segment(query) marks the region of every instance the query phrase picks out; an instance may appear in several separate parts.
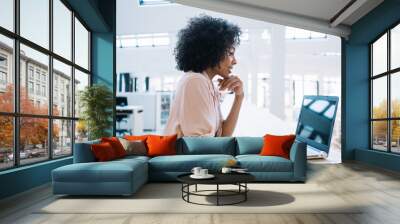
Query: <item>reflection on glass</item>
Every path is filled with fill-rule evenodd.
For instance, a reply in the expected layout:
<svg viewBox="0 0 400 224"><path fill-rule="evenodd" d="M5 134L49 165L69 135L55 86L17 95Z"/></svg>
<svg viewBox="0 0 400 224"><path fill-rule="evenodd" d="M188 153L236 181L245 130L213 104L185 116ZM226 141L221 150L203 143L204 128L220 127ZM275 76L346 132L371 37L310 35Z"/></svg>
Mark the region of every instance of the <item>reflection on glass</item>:
<svg viewBox="0 0 400 224"><path fill-rule="evenodd" d="M373 42L372 48L373 52L372 57L373 76L380 74L387 71L387 34L385 34L374 43Z"/></svg>
<svg viewBox="0 0 400 224"><path fill-rule="evenodd" d="M89 69L89 33L86 29L76 17L75 20L75 63L86 69Z"/></svg>
<svg viewBox="0 0 400 224"><path fill-rule="evenodd" d="M394 69L400 67L400 24L391 30L391 47L390 45L391 51L391 69Z"/></svg>
<svg viewBox="0 0 400 224"><path fill-rule="evenodd" d="M59 0L53 0L53 38L54 38L53 43L54 43L53 47L53 51L71 61L71 52L72 44L71 46L72 30L72 26L71 22L72 12Z"/></svg>
<svg viewBox="0 0 400 224"><path fill-rule="evenodd" d="M13 118L9 116L0 116L0 166L0 170L7 168L12 167L14 163L13 144Z"/></svg>
<svg viewBox="0 0 400 224"><path fill-rule="evenodd" d="M72 117L72 78L71 71L72 73L71 67L59 61L54 59L53 62L53 102L53 115L65 117Z"/></svg>
<svg viewBox="0 0 400 224"><path fill-rule="evenodd" d="M83 142L88 140L88 130L86 122L83 120L79 120L75 122L75 142Z"/></svg>
<svg viewBox="0 0 400 224"><path fill-rule="evenodd" d="M20 0L20 31L22 36L39 45L43 47L48 49L49 43L49 0L34 0L36 1L28 0Z"/></svg>
<svg viewBox="0 0 400 224"><path fill-rule="evenodd" d="M303 102L303 105L301 109L301 113L299 121L299 125L296 134L306 139L323 145L328 146L332 134L332 130L334 123L334 115L336 110L337 104L337 100L317 99L309 99L305 98Z"/></svg>
<svg viewBox="0 0 400 224"><path fill-rule="evenodd" d="M20 105L21 113L30 114L37 114L44 115L48 114L49 101L48 86L48 56L33 49L21 44L20 71L20 80L21 84L20 89Z"/></svg>
<svg viewBox="0 0 400 224"><path fill-rule="evenodd" d="M372 124L372 133L373 149L384 151L387 151L387 121L373 121Z"/></svg>
<svg viewBox="0 0 400 224"><path fill-rule="evenodd" d="M400 118L400 92L398 87L400 86L400 72L396 73L391 75L391 116L395 118Z"/></svg>
<svg viewBox="0 0 400 224"><path fill-rule="evenodd" d="M400 153L400 120L395 120L391 121L391 151L396 153Z"/></svg>
<svg viewBox="0 0 400 224"><path fill-rule="evenodd" d="M387 76L376 79L374 79L372 84L373 84L372 100L373 102L373 111L372 118L387 118Z"/></svg>
<svg viewBox="0 0 400 224"><path fill-rule="evenodd" d="M13 0L1 0L0 3L0 10L1 8L0 17L0 26L9 30L12 31L14 30L13 25L14 12L13 5Z"/></svg>
<svg viewBox="0 0 400 224"><path fill-rule="evenodd" d="M53 120L53 140L52 138L53 144L53 157L59 157L69 155L73 154L72 153L72 121L70 120Z"/></svg>
<svg viewBox="0 0 400 224"><path fill-rule="evenodd" d="M14 112L14 88L13 65L13 40L2 35L0 35L0 112Z"/></svg>
<svg viewBox="0 0 400 224"><path fill-rule="evenodd" d="M81 70L75 69L75 117L79 117L81 113L80 102L80 95L83 90L89 85L89 75L80 71Z"/></svg>
<svg viewBox="0 0 400 224"><path fill-rule="evenodd" d="M49 158L48 147L48 119L41 118L21 117L20 120L20 158L21 164L25 164L32 163L48 159Z"/></svg>

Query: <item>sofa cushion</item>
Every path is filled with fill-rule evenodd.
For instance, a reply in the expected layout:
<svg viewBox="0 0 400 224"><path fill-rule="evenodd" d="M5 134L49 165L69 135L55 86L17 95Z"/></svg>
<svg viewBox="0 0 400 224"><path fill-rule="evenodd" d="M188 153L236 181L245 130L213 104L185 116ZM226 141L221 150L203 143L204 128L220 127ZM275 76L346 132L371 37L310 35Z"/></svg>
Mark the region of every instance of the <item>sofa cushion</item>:
<svg viewBox="0 0 400 224"><path fill-rule="evenodd" d="M53 181L62 182L128 182L132 181L132 177L134 172L143 172L143 175L147 176L147 172L145 173L142 171L147 171L146 166L148 165L144 161L137 159L131 159L130 161L124 160L119 160L104 162L80 163L72 164L60 167L52 171Z"/></svg>
<svg viewBox="0 0 400 224"><path fill-rule="evenodd" d="M237 145L236 151L236 155L253 154L259 154L263 146L263 138L261 137L236 137Z"/></svg>
<svg viewBox="0 0 400 224"><path fill-rule="evenodd" d="M121 158L126 156L127 153L126 152L123 146L117 137L104 137L100 139L102 143L105 142L109 143L112 147L114 151L117 158Z"/></svg>
<svg viewBox="0 0 400 224"><path fill-rule="evenodd" d="M192 167L202 167L208 169L212 172L218 171L226 164L229 159L236 159L230 155L217 155L213 154L211 155L185 155L163 156L155 157L149 160L149 170L152 172L159 171L168 172L172 171L177 172L191 172Z"/></svg>
<svg viewBox="0 0 400 224"><path fill-rule="evenodd" d="M293 170L293 163L289 160L282 157L272 156L249 155L239 155L235 157L238 161L241 168L247 168L249 172L292 172Z"/></svg>
<svg viewBox="0 0 400 224"><path fill-rule="evenodd" d="M292 145L295 140L296 136L294 135L287 135L279 136L267 134L264 137L264 142L263 147L260 153L260 155L265 156L278 156L283 157L287 159L290 159L289 154L290 154L290 150Z"/></svg>
<svg viewBox="0 0 400 224"><path fill-rule="evenodd" d="M146 141L148 149L148 156L154 157L155 156L171 155L175 155L176 153L176 145L177 135L164 136L156 135L150 135L147 139Z"/></svg>
<svg viewBox="0 0 400 224"><path fill-rule="evenodd" d="M100 161L101 162L113 160L118 158L115 151L110 143L107 142L103 142L98 144L93 144L91 145L91 149L96 159L96 161Z"/></svg>
<svg viewBox="0 0 400 224"><path fill-rule="evenodd" d="M191 155L208 154L218 154L235 155L235 138L231 137L217 137L219 138L213 137L183 137L177 141L177 154Z"/></svg>

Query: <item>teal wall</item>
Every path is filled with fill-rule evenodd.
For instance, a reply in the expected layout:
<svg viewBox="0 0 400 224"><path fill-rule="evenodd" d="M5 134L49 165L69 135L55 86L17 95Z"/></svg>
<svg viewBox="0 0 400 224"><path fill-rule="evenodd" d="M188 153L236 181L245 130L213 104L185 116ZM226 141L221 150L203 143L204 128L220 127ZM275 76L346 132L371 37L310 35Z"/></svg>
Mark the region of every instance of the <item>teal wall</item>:
<svg viewBox="0 0 400 224"><path fill-rule="evenodd" d="M113 90L115 96L114 86L115 62L115 51L116 11L116 0L66 0L79 15L79 16L90 29L92 33L91 43L92 43L91 59L92 83L103 83ZM51 181L51 171L56 168L62 166L72 163L72 157L62 159L54 160L0 172L0 199L16 194L47 183ZM110 127L110 131L113 132L113 127ZM113 106L111 110L116 109Z"/></svg>
<svg viewBox="0 0 400 224"><path fill-rule="evenodd" d="M351 34L348 40L344 40L342 51L343 63L343 95L343 110L344 114L342 152L342 160L355 160L382 167L387 169L396 170L400 170L400 157L386 153L369 150L369 130L370 126L369 121L369 107L370 103L369 92L369 44L381 34L393 25L400 22L400 0L385 0L385 1L361 19L351 27Z"/></svg>

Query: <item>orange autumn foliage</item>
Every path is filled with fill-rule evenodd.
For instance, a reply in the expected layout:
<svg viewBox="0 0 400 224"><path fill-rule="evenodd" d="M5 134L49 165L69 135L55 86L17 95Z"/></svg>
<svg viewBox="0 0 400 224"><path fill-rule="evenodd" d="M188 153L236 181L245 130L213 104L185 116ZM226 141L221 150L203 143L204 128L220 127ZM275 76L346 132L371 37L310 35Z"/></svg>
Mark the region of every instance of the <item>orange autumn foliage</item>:
<svg viewBox="0 0 400 224"><path fill-rule="evenodd" d="M43 118L21 117L20 120L20 148L24 149L26 145L44 144L47 142L48 132L48 118ZM48 115L48 106L42 106L47 104L36 105L30 100L27 92L24 87L20 87L20 110L22 114L33 114ZM0 146L3 148L13 148L13 116L0 116ZM0 111L13 113L14 101L13 90L13 85L8 85L5 93L0 93ZM57 138L59 134L59 128L55 123L53 129L53 138ZM59 113L56 109L55 114Z"/></svg>

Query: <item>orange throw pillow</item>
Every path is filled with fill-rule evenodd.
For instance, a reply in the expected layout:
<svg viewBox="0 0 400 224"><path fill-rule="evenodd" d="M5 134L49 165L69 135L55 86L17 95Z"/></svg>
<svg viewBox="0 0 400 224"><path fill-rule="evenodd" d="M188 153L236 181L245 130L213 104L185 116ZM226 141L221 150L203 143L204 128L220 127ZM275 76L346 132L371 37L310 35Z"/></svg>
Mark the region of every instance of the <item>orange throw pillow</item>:
<svg viewBox="0 0 400 224"><path fill-rule="evenodd" d="M277 136L273 135L266 134L264 137L264 142L263 147L260 153L260 155L265 156L278 156L283 157L289 159L290 157L290 150L292 145L295 140L296 136L294 135Z"/></svg>
<svg viewBox="0 0 400 224"><path fill-rule="evenodd" d="M101 140L101 142L109 142L112 147L114 151L117 158L125 157L126 155L126 151L123 146L120 142L118 138L116 137L103 137Z"/></svg>
<svg viewBox="0 0 400 224"><path fill-rule="evenodd" d="M110 143L106 142L102 142L104 143L94 144L91 145L91 149L97 161L101 161L99 162L105 161L109 161L117 158L115 152Z"/></svg>
<svg viewBox="0 0 400 224"><path fill-rule="evenodd" d="M148 156L155 157L153 156L170 155L175 155L176 153L176 145L177 135L167 136L149 135L146 141L148 148Z"/></svg>
<svg viewBox="0 0 400 224"><path fill-rule="evenodd" d="M149 135L133 136L135 135L128 136L130 135L125 135L123 138L130 141L136 141L138 140L143 141L145 142Z"/></svg>

